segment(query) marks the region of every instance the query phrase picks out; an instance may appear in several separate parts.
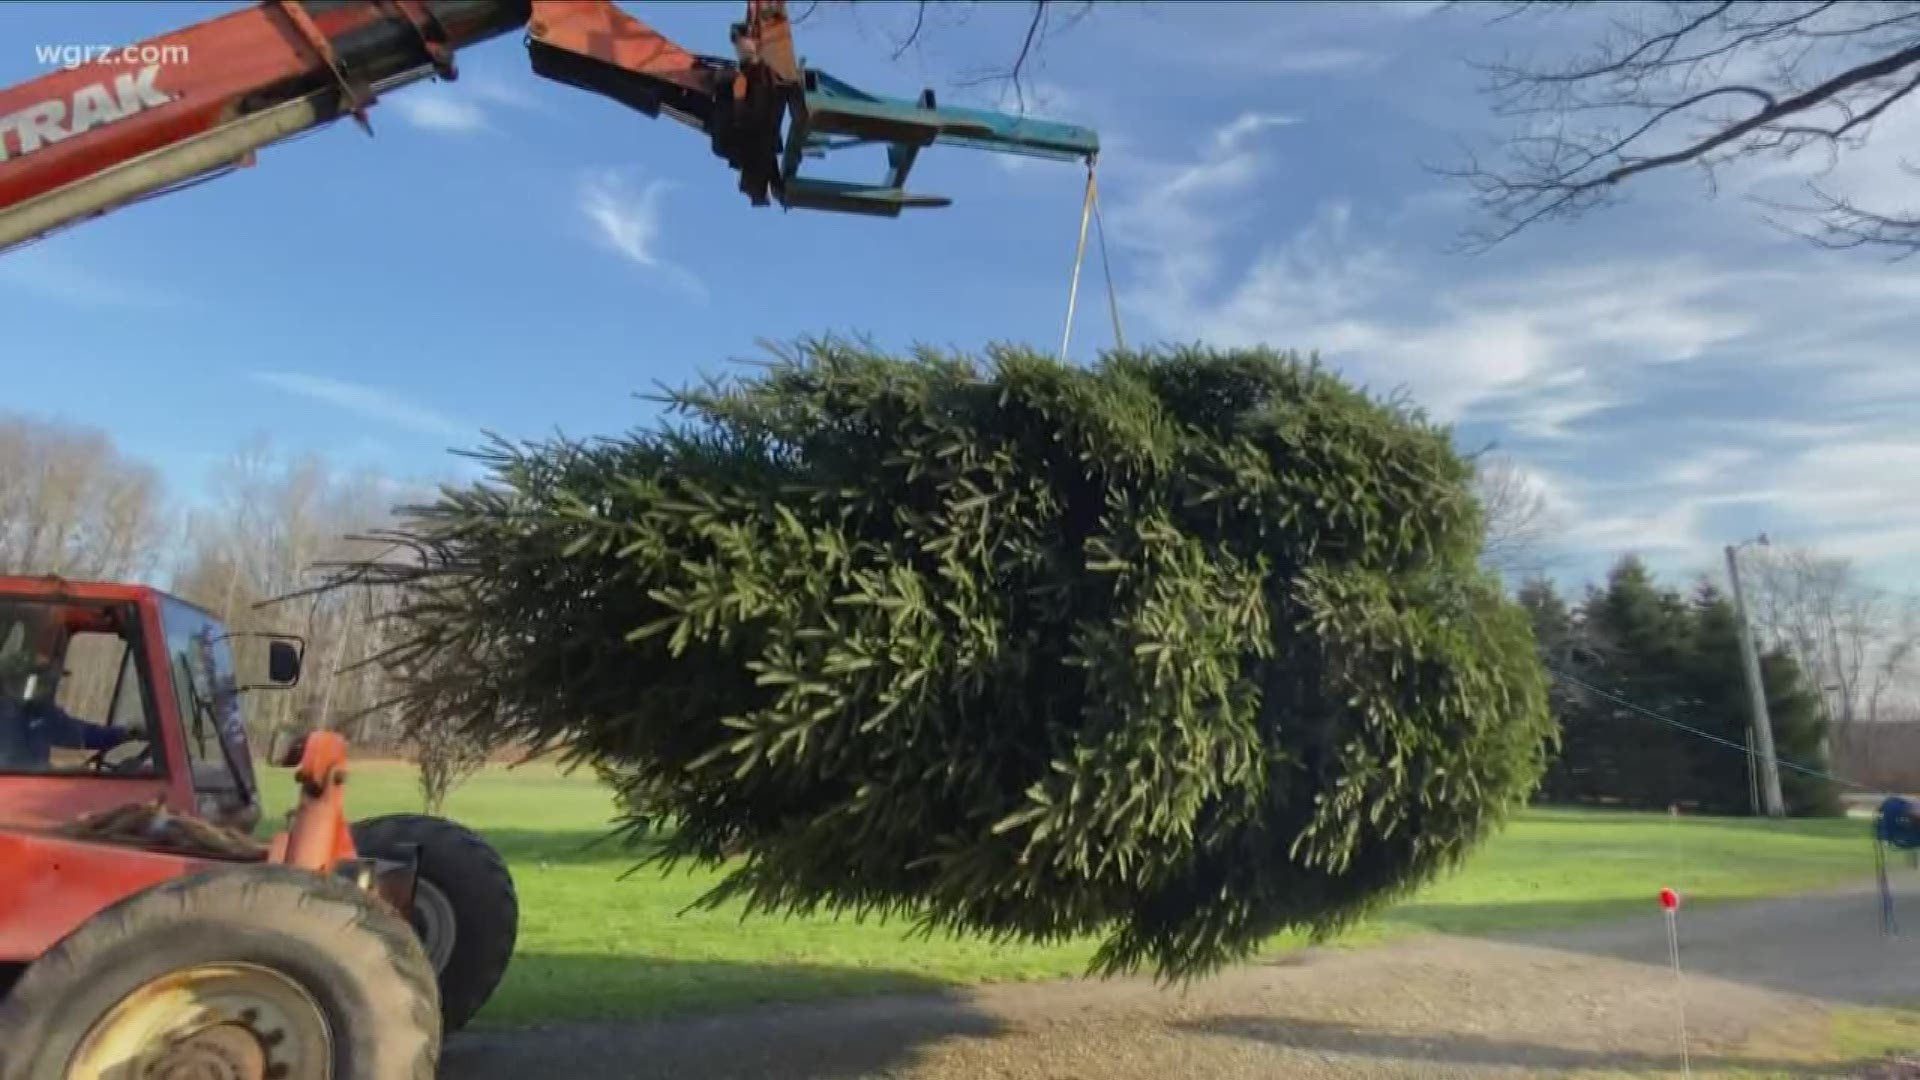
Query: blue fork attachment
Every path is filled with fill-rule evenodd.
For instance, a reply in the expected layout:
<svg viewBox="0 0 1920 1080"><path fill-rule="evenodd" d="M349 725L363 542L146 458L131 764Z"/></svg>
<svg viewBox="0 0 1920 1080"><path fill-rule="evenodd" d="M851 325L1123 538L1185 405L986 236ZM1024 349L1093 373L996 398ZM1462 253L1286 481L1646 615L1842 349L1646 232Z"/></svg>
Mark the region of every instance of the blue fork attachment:
<svg viewBox="0 0 1920 1080"><path fill-rule="evenodd" d="M803 93L797 97L782 159L783 204L790 207L897 217L903 209L945 207L952 199L908 193L903 187L922 149L937 144L1059 160L1093 160L1099 149L1097 132L1081 126L1026 118L989 110L938 107L931 90L924 91L917 102L871 95L824 73L805 68ZM873 145L886 145L888 165L884 179L872 184L800 176L802 159L822 157L834 151Z"/></svg>

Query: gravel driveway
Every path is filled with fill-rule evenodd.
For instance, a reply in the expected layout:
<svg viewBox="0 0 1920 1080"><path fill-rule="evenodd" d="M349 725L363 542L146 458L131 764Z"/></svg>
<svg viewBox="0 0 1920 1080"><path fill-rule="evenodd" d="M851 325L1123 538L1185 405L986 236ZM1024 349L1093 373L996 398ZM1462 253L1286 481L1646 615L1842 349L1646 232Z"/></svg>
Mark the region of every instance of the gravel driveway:
<svg viewBox="0 0 1920 1080"><path fill-rule="evenodd" d="M1678 999L1683 990L1691 1065L1698 1072L1746 1068L1812 1076L1820 1072L1729 1047L1753 1046L1756 1036L1809 1026L1834 1006L1920 1003L1920 937L1884 938L1872 889L1855 889L1682 913L1683 984L1676 988L1657 905L1632 922L1503 941L1430 936L1369 949L1310 952L1232 970L1181 992L1134 981L1034 983L958 993L764 1009L629 1025L572 1025L465 1035L450 1043L441 1075L449 1080L669 1078L703 1080L775 1077L797 1080L1130 1080L1558 1075L1586 1071L1641 1073L1681 1069ZM1920 924L1920 892L1908 876L1902 902L1910 923Z"/></svg>

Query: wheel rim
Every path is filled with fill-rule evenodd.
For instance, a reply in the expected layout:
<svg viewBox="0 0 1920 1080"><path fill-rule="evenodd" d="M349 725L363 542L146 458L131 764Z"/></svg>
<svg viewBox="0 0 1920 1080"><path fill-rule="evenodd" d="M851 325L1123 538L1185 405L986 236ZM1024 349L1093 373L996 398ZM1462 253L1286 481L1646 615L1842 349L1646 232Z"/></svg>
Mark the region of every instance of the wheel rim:
<svg viewBox="0 0 1920 1080"><path fill-rule="evenodd" d="M457 935L457 923L452 902L432 883L423 877L416 879L414 900L411 921L437 976L443 972L453 953Z"/></svg>
<svg viewBox="0 0 1920 1080"><path fill-rule="evenodd" d="M74 1054L67 1071L67 1080L331 1080L333 1052L332 1033L320 1005L306 989L281 972L252 964L233 963L200 966L170 973L133 991L91 1027Z"/></svg>

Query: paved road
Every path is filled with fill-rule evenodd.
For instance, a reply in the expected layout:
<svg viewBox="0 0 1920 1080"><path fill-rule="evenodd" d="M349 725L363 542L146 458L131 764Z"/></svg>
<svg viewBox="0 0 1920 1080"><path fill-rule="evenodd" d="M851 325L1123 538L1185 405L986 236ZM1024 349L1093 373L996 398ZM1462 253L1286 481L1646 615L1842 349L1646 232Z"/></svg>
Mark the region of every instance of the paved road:
<svg viewBox="0 0 1920 1080"><path fill-rule="evenodd" d="M1223 1080L1288 1078L1542 1076L1585 1070L1644 1072L1680 1068L1678 1003L1682 994L1694 1070L1750 1068L1810 1075L1809 1068L1729 1048L1752 1045L1756 1035L1808 1027L1834 1006L1920 1002L1920 936L1887 939L1879 931L1877 897L1867 888L1682 913L1685 979L1676 987L1658 909L1629 923L1502 941L1435 936L1365 950L1312 952L1236 969L1179 993L1136 981L1042 983L994 987L972 992L765 1009L630 1025L575 1025L461 1036L449 1046L441 1075L449 1080L610 1080L631 1077L716 1080L774 1077L796 1080ZM1920 891L1909 882L1901 902L1920 926Z"/></svg>

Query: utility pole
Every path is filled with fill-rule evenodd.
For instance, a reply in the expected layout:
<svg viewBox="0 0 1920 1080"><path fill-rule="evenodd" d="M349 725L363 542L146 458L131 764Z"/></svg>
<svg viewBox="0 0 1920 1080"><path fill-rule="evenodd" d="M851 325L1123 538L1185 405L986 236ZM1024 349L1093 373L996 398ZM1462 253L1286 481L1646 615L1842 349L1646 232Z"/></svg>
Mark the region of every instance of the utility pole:
<svg viewBox="0 0 1920 1080"><path fill-rule="evenodd" d="M1746 680L1751 704L1753 740L1759 757L1762 801L1768 817L1783 817L1785 812L1763 682L1738 570L1737 549L1740 545L1727 545L1725 552L1740 635Z"/></svg>

